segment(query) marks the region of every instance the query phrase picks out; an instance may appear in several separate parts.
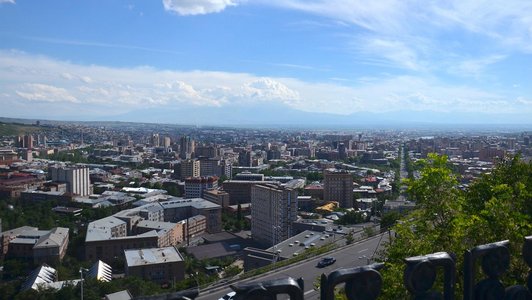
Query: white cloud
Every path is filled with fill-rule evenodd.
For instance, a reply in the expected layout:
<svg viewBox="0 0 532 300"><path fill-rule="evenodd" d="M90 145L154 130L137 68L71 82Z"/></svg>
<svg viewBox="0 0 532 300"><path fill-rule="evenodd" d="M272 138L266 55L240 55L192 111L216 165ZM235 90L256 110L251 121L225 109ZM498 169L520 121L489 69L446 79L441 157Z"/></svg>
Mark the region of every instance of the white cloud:
<svg viewBox="0 0 532 300"><path fill-rule="evenodd" d="M86 76L82 76L81 78L80 76L80 80L84 82L85 83L91 83L93 81L90 77Z"/></svg>
<svg viewBox="0 0 532 300"><path fill-rule="evenodd" d="M398 66L398 67L410 70L419 71L424 69L423 62L418 58L418 53L411 47L404 42L396 39L375 38L366 36L358 39L353 45L358 48L360 57L366 57L366 63L383 65L390 64L390 66ZM376 55L382 56L383 60L375 59Z"/></svg>
<svg viewBox="0 0 532 300"><path fill-rule="evenodd" d="M529 14L532 9L532 1L510 0L505 1L471 0L430 1L420 0L387 0L375 1L353 0L256 0L265 5L273 5L287 9L303 11L312 14L348 24L356 27L346 43L357 54L354 59L362 59L361 63L404 69L408 71L446 70L450 73L467 72L471 76L477 76L485 66L494 62L482 61L482 58L498 58L516 51L532 54L532 19ZM472 37L482 42L483 46L478 48L468 45ZM474 49L480 49L481 53L476 53Z"/></svg>
<svg viewBox="0 0 532 300"><path fill-rule="evenodd" d="M33 83L26 83L20 87L20 91L18 90L15 91L16 94L25 99L33 101L58 102L71 102L75 103L79 101L73 96L65 89L45 84Z"/></svg>
<svg viewBox="0 0 532 300"><path fill-rule="evenodd" d="M522 105L528 106L532 106L532 99L526 99L523 97L519 97L516 99L517 103L518 103Z"/></svg>
<svg viewBox="0 0 532 300"><path fill-rule="evenodd" d="M532 52L532 37L531 33L532 25L532 18L530 18L530 11L532 11L532 2L515 0L507 1L469 0L471 1L452 0L454 1L434 2L440 4L429 6L434 19L444 25L451 24L465 29L469 31L481 34L490 37L506 46L512 46L529 53Z"/></svg>
<svg viewBox="0 0 532 300"><path fill-rule="evenodd" d="M0 0L0 4L7 3L11 4L15 4L16 3L15 0Z"/></svg>
<svg viewBox="0 0 532 300"><path fill-rule="evenodd" d="M245 83L242 87L242 97L249 97L255 99L279 99L284 101L287 103L292 100L296 100L300 99L299 92L292 90L285 85L281 83L270 78L261 78Z"/></svg>
<svg viewBox="0 0 532 300"><path fill-rule="evenodd" d="M451 65L448 69L449 72L455 74L463 76L471 76L478 77L482 75L486 68L503 60L508 56L505 55L491 55L489 56L471 59L464 59L457 62L456 65Z"/></svg>
<svg viewBox="0 0 532 300"><path fill-rule="evenodd" d="M181 15L198 15L221 12L228 6L236 6L238 2L231 0L163 0L164 9Z"/></svg>
<svg viewBox="0 0 532 300"><path fill-rule="evenodd" d="M347 115L358 112L424 111L443 112L532 113L532 106L526 98L516 99L505 90L484 90L458 85L448 85L430 76L394 76L363 78L355 78L340 85L333 82L308 82L293 78L259 77L251 74L222 72L158 70L150 67L116 68L93 65L87 66L16 52L0 50L0 103L7 105L13 104L12 113L18 108L20 115L33 108L36 103L47 103L39 109L39 113L52 117L62 111L69 110L74 114L90 109L95 116L125 113L146 108L176 109L199 106L231 109L244 104L278 104L301 111Z"/></svg>

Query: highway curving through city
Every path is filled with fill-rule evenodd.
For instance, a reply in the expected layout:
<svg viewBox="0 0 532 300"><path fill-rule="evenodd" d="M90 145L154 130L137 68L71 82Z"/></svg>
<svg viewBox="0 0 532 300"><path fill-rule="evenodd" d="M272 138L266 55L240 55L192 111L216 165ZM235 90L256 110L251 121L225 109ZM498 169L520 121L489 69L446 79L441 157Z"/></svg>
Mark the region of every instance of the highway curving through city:
<svg viewBox="0 0 532 300"><path fill-rule="evenodd" d="M260 276L244 280L235 284L243 283L258 282L282 278L291 277L295 279L301 277L304 279L305 299L318 299L319 295L319 291L314 289L314 283L319 276L323 273L328 274L339 268L362 266L369 263L377 249L381 248L384 243L388 241L388 234L384 233L353 244L323 255L317 256L309 260L301 262L266 273ZM232 291L229 286L225 287L202 291L197 299L203 300L206 299L218 299L224 295ZM324 268L317 268L318 263L324 256L333 256L337 261L333 264Z"/></svg>

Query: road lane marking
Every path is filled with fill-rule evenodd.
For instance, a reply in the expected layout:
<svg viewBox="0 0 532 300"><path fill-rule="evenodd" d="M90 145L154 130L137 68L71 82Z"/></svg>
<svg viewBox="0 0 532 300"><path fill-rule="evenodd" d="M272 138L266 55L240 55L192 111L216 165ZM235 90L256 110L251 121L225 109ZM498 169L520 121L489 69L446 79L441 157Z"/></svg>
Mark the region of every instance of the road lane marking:
<svg viewBox="0 0 532 300"><path fill-rule="evenodd" d="M357 252L360 253L364 252L368 250L368 248L364 249Z"/></svg>
<svg viewBox="0 0 532 300"><path fill-rule="evenodd" d="M304 293L305 297L306 295L311 293L315 291L314 289L307 291Z"/></svg>

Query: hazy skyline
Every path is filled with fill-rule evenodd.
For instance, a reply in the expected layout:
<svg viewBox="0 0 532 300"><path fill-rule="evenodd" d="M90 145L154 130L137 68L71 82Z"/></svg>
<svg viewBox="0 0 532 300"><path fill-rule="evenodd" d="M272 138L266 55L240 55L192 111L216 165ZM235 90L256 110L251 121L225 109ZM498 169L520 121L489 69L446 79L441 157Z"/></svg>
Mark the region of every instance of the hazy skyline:
<svg viewBox="0 0 532 300"><path fill-rule="evenodd" d="M330 123L337 119L339 124L374 121L381 122L492 123L532 123L532 90L528 78L532 71L532 2L524 1L426 1L268 0L242 0L84 1L49 1L0 0L0 101L5 108L0 116L53 119L110 120L200 124L262 124L269 121L301 124Z"/></svg>

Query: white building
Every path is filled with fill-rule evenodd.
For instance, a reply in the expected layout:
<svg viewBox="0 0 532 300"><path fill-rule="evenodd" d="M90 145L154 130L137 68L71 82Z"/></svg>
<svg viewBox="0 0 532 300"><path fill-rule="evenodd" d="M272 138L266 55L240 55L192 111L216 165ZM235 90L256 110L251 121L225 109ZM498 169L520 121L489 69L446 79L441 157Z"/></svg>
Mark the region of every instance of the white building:
<svg viewBox="0 0 532 300"><path fill-rule="evenodd" d="M89 169L86 167L70 167L52 166L48 168L51 175L52 181L61 182L65 182L67 185L67 191L73 194L81 196L87 196L91 194L90 188Z"/></svg>

